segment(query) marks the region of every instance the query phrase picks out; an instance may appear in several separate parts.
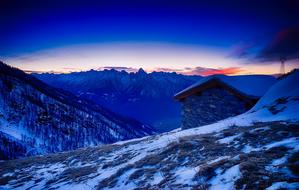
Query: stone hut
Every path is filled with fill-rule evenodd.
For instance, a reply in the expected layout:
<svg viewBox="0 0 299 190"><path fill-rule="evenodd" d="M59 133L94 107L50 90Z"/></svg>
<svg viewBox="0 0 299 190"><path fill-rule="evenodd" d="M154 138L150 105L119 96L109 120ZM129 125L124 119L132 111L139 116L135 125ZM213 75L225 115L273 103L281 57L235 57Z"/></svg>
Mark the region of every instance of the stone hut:
<svg viewBox="0 0 299 190"><path fill-rule="evenodd" d="M251 108L276 80L274 77L265 75L248 75L236 76L214 75L202 79L198 82L191 86L176 94L174 98L182 103L182 121L181 128L186 129L196 127L213 123L217 121L243 113Z"/></svg>

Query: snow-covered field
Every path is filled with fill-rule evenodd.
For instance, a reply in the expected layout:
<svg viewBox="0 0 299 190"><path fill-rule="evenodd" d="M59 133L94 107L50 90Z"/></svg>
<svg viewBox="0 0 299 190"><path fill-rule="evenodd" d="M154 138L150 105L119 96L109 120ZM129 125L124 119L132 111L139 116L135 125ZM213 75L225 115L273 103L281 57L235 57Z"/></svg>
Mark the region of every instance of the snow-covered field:
<svg viewBox="0 0 299 190"><path fill-rule="evenodd" d="M178 130L154 136L146 137L104 146L81 149L75 151L8 161L0 162L0 188L7 189L127 189L208 189L254 189L258 187L262 189L277 189L281 188L296 189L299 184L298 160L299 156L299 86L295 84L299 79L299 72L297 71L278 81L251 110L241 115L209 125L186 130Z"/></svg>

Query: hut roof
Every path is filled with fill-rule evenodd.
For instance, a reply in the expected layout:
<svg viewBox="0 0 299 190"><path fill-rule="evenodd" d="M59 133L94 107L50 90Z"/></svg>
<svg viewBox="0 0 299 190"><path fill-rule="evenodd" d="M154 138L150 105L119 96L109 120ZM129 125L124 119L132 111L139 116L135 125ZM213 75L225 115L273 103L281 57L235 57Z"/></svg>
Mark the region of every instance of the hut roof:
<svg viewBox="0 0 299 190"><path fill-rule="evenodd" d="M267 75L243 75L235 76L217 75L213 75L204 78L187 88L178 93L174 97L175 99L180 100L194 94L199 93L207 89L215 87L221 87L226 89L242 98L257 99L264 95L267 90L275 83L276 79L275 77Z"/></svg>

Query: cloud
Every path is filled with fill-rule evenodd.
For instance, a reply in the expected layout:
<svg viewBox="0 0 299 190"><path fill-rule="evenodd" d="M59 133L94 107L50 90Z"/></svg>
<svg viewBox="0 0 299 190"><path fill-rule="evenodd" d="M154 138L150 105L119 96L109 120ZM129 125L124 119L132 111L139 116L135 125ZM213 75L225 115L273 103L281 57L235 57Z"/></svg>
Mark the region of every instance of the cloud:
<svg viewBox="0 0 299 190"><path fill-rule="evenodd" d="M152 70L159 72L182 72L185 70L181 69L168 68L162 67L164 68L155 68Z"/></svg>
<svg viewBox="0 0 299 190"><path fill-rule="evenodd" d="M275 61L283 59L284 60L288 60L295 59L299 58L299 27L295 28L291 28L285 29L276 34L272 41L264 48L262 50L256 57L262 61Z"/></svg>
<svg viewBox="0 0 299 190"><path fill-rule="evenodd" d="M299 57L299 27L295 27L293 28L286 28L281 30L273 36L272 40L267 43L263 45L261 43L253 42L242 42L234 46L228 55L228 57L238 58L243 59L242 62L244 64L251 64L266 65L276 63L281 60L292 60L293 64L298 65L298 61Z"/></svg>
<svg viewBox="0 0 299 190"><path fill-rule="evenodd" d="M244 70L238 67L219 68L215 69L215 68L197 67L193 68L186 68L186 71L181 74L194 75L198 75L205 76L217 74L233 75L238 74L244 71Z"/></svg>
<svg viewBox="0 0 299 190"><path fill-rule="evenodd" d="M248 43L243 42L236 44L232 49L228 56L228 57L241 58L247 58L251 56L252 56L253 53L256 47L256 44L252 42Z"/></svg>
<svg viewBox="0 0 299 190"><path fill-rule="evenodd" d="M219 68L198 67L197 67L186 67L182 69L164 68L156 68L152 71L163 72L174 72L186 75L198 75L205 76L217 74L234 75L239 74L244 71L244 70L238 67Z"/></svg>
<svg viewBox="0 0 299 190"><path fill-rule="evenodd" d="M25 72L30 74L33 73L44 73L44 71L30 70L22 70Z"/></svg>
<svg viewBox="0 0 299 190"><path fill-rule="evenodd" d="M137 72L138 70L138 69L130 67L126 67L112 66L106 66L98 68L98 70L111 70L113 69L119 71L133 72Z"/></svg>

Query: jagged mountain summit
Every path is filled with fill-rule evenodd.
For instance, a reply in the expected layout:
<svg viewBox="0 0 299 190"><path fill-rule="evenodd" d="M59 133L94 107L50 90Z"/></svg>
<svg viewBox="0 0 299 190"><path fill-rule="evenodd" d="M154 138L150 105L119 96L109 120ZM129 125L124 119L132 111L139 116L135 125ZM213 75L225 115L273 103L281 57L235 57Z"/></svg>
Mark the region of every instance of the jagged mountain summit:
<svg viewBox="0 0 299 190"><path fill-rule="evenodd" d="M146 136L154 133L155 131L152 127L143 124L135 120L124 117L114 113L89 101L77 97L68 92L54 88L37 79L33 76L25 73L22 71L0 62L0 159L8 159L39 154L49 153L69 150L73 150L77 148L102 144L111 143L122 140Z"/></svg>
<svg viewBox="0 0 299 190"><path fill-rule="evenodd" d="M177 73L157 72L147 73L142 69L135 73L129 73L125 71L117 71L113 69L100 71L92 70L84 72L77 72L66 74L51 74L47 73L39 74L32 74L46 83L51 85L71 92L78 96L94 101L100 105L104 106L117 113L131 117L143 122L150 124L160 131L167 131L179 127L180 123L180 107L179 103L173 100L173 94L185 88L203 77L197 76L185 76Z"/></svg>
<svg viewBox="0 0 299 190"><path fill-rule="evenodd" d="M186 130L179 130L140 139L136 139L98 147L87 148L74 151L13 161L0 162L0 187L11 189L52 189L111 189L116 190L129 189L251 189L295 189L299 187L298 172L299 138L299 88L297 84L299 80L299 70L294 72L278 80L251 110L243 114L223 120L213 124Z"/></svg>

